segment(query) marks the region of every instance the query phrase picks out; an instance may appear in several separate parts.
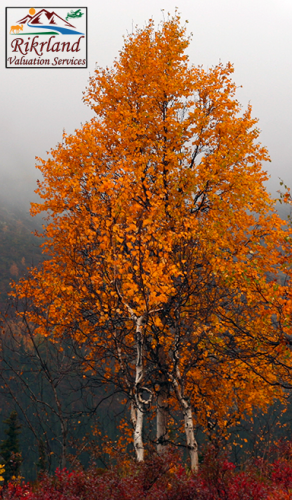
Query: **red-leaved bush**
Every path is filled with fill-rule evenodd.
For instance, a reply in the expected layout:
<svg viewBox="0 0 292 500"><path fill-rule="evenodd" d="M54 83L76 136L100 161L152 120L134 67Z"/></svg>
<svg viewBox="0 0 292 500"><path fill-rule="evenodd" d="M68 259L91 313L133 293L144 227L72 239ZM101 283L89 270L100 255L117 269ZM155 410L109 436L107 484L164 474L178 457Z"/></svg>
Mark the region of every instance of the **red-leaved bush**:
<svg viewBox="0 0 292 500"><path fill-rule="evenodd" d="M277 458L271 464L267 461L259 460L244 470L236 470L235 465L222 456L216 454L214 449L210 448L207 452L198 474L193 474L184 467L177 456L169 453L161 457L154 455L150 457L142 464L132 463L126 467L120 463L107 470L103 470L93 467L88 470L79 470L72 472L57 469L54 476L45 475L34 485L24 484L20 485L10 483L1 491L3 500L292 500L292 455L278 453Z"/></svg>

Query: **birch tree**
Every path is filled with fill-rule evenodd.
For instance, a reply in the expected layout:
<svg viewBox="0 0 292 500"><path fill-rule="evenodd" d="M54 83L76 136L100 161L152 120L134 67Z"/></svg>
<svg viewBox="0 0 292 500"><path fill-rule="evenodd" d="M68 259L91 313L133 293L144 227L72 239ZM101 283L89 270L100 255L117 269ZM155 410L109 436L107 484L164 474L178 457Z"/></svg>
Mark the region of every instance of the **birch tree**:
<svg viewBox="0 0 292 500"><path fill-rule="evenodd" d="M284 287L275 283L277 270L282 266L281 245L285 234L264 183L268 177L261 164L269 159L267 151L260 143L256 119L252 118L250 106L243 112L235 96L236 86L232 80L233 66L220 64L208 70L190 65L186 53L189 42L179 17L175 15L156 28L152 19L144 28L129 35L112 69L97 68L83 99L97 115L70 136L66 135L47 160L38 159L43 178L37 190L43 202L32 204L32 214L48 213L48 224L44 231L44 250L51 257L41 268L33 270L30 278L20 282L16 292L32 299L38 308L47 309L47 297L55 297L47 313L56 337L71 334L78 343L91 341L91 361L103 359L105 377L122 385L130 400L134 444L138 460L143 460L144 449L142 432L145 413L155 406L157 413L157 445L160 453L168 441L167 416L169 404L181 410L185 426L186 443L190 452L192 469L198 468L197 447L194 431L197 424L207 426L212 414L223 422L231 407L243 412L255 405L264 407L281 394L275 362L275 349L290 364L290 355L282 342L290 327L279 328L283 307ZM46 334L47 322L32 312L30 320L37 324L39 334Z"/></svg>

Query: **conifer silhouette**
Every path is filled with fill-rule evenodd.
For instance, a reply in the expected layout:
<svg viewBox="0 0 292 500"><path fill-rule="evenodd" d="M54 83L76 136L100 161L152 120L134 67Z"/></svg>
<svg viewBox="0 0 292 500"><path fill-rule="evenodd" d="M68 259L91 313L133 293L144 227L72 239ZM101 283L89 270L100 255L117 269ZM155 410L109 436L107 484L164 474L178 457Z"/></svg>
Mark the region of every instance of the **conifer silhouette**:
<svg viewBox="0 0 292 500"><path fill-rule="evenodd" d="M12 411L10 415L4 422L7 427L4 432L7 436L7 439L3 440L0 446L0 454L3 460L5 467L5 471L3 475L6 483L14 477L18 477L20 473L20 470L22 462L22 457L19 446L19 441L18 436L20 433L21 426L18 421L17 411Z"/></svg>

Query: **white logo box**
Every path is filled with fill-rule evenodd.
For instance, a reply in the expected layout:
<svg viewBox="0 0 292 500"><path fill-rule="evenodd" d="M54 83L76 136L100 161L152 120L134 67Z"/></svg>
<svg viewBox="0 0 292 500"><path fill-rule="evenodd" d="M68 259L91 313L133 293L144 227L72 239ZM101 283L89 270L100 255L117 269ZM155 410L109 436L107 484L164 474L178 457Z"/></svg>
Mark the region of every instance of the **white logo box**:
<svg viewBox="0 0 292 500"><path fill-rule="evenodd" d="M87 67L87 7L6 7L6 68L63 68L78 69Z"/></svg>

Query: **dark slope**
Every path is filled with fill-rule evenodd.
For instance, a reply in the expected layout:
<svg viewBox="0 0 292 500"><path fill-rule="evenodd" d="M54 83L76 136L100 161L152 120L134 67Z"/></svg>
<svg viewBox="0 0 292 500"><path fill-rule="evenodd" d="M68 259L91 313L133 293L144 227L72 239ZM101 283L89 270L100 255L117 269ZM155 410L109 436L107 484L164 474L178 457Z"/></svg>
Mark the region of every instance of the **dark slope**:
<svg viewBox="0 0 292 500"><path fill-rule="evenodd" d="M28 212L18 209L11 209L6 206L0 206L0 308L3 309L10 286L11 280L17 280L27 272L27 268L39 264L44 258L41 252L40 245L42 241L31 233L36 230L41 230L41 221L31 217Z"/></svg>

